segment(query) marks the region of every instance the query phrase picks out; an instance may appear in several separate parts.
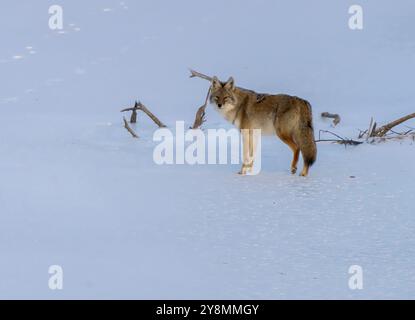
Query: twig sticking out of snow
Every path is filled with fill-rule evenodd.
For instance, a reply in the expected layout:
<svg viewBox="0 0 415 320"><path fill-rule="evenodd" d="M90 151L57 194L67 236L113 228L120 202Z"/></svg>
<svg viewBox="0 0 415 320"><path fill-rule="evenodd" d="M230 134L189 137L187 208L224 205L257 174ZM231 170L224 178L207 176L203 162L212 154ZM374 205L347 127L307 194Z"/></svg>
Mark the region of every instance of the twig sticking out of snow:
<svg viewBox="0 0 415 320"><path fill-rule="evenodd" d="M164 128L167 126L161 122L145 105L140 102L136 102L135 105L137 108L137 109L142 111L154 121L159 127L160 128Z"/></svg>
<svg viewBox="0 0 415 320"><path fill-rule="evenodd" d="M415 118L415 113L413 113L408 115L391 122L383 126L378 128L376 123L372 116L368 129L364 131L360 130L359 139L366 137L366 141L369 141L370 137L374 139L370 143L373 143L377 141L396 140L400 140L409 137L414 137L414 128L407 127L411 129L403 132L398 132L391 129L397 126L408 120ZM375 139L380 138L382 139Z"/></svg>
<svg viewBox="0 0 415 320"><path fill-rule="evenodd" d="M137 119L137 110L141 110L142 111L149 117L161 128L167 127L143 104L141 102L137 102L136 100L134 107L121 110L121 112L133 111L132 112L131 119L130 123L135 123Z"/></svg>
<svg viewBox="0 0 415 320"><path fill-rule="evenodd" d="M377 142L396 141L407 139L413 139L411 140L415 141L415 132L412 130L409 131L401 133L395 132L391 133L393 134L386 135L382 137L373 137L370 143L373 144Z"/></svg>
<svg viewBox="0 0 415 320"><path fill-rule="evenodd" d="M359 130L360 132L358 138L361 139L366 135L366 140L367 142L373 129L376 124L377 123L373 124L374 120L372 116L368 129L364 130L366 131Z"/></svg>
<svg viewBox="0 0 415 320"><path fill-rule="evenodd" d="M135 106L131 108L127 108L120 111L123 112L127 112L132 111L131 117L130 119L130 123L136 123L137 121L137 113L138 107L137 109L137 104L135 104Z"/></svg>
<svg viewBox="0 0 415 320"><path fill-rule="evenodd" d="M195 117L194 123L191 129L197 129L201 127L206 120L205 117L206 112L205 112L208 102L211 91L211 87L210 86L205 100L204 106L203 104L198 110Z"/></svg>
<svg viewBox="0 0 415 320"><path fill-rule="evenodd" d="M208 81L211 82L212 82L213 78L209 76L205 75L194 70L190 69L191 74L190 77L191 78L197 77Z"/></svg>
<svg viewBox="0 0 415 320"><path fill-rule="evenodd" d="M132 135L133 138L139 138L139 137L129 125L125 117L123 117L124 125L124 126L128 132Z"/></svg>
<svg viewBox="0 0 415 320"><path fill-rule="evenodd" d="M316 143L321 142L332 142L344 145L344 146L351 145L356 146L362 144L363 142L350 139L346 139L330 131L324 130L320 130L319 133L319 139L315 141ZM336 137L338 139L321 139L321 134L323 133L327 133L332 135Z"/></svg>
<svg viewBox="0 0 415 320"><path fill-rule="evenodd" d="M415 118L415 113L413 113L406 116L402 117L383 126L377 129L376 128L376 127L371 130L370 138L371 137L384 137L390 130L408 120Z"/></svg>
<svg viewBox="0 0 415 320"><path fill-rule="evenodd" d="M208 81L211 82L213 81L213 78L204 74L201 73L194 70L190 69L190 78L195 78L195 77L203 79ZM242 90L248 92L252 92L254 91L244 88L240 87L236 87L240 90ZM267 96L267 94L258 94L259 98L264 98L262 97Z"/></svg>

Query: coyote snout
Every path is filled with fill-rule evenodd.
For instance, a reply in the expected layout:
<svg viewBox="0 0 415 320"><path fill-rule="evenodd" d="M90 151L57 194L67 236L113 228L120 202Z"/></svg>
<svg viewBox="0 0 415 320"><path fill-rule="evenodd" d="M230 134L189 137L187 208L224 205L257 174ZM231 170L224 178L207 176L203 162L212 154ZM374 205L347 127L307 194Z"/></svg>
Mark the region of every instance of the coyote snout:
<svg viewBox="0 0 415 320"><path fill-rule="evenodd" d="M255 129L261 129L262 134L269 135L276 134L280 139L290 147L293 152L293 159L291 165L291 171L294 175L297 171L297 165L301 151L304 162L304 166L300 176L307 176L310 168L316 160L317 152L316 142L315 144L312 116L312 108L309 102L298 97L281 94L276 95L266 94L259 94L253 91L236 87L234 79L230 78L227 82L220 82L218 78L214 77L212 81L210 100L217 108L218 111L229 121L241 130L243 139L243 163L240 174L245 174L252 171L256 147L256 135L252 134Z"/></svg>

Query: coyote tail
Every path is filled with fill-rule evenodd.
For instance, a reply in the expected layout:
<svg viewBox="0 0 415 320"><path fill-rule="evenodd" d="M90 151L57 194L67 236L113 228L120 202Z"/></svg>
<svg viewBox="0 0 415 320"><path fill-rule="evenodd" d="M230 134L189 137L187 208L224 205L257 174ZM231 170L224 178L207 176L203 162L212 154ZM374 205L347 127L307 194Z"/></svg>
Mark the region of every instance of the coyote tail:
<svg viewBox="0 0 415 320"><path fill-rule="evenodd" d="M304 101L304 103L302 106L300 114L299 135L297 138L297 142L301 151L304 161L305 165L311 166L315 163L317 156L317 148L315 140L314 133L312 113L312 107L308 101Z"/></svg>

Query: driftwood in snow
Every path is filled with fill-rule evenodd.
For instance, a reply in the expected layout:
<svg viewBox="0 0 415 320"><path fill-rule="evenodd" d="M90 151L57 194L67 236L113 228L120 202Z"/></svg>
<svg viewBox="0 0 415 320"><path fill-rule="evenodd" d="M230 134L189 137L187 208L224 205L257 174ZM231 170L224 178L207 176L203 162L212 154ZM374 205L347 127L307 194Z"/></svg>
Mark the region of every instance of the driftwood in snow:
<svg viewBox="0 0 415 320"><path fill-rule="evenodd" d="M360 134L359 134L358 138L361 139L366 136L366 142L369 139L371 130L372 130L373 126L373 117L372 117L369 125L368 129L367 129L364 131L360 130Z"/></svg>
<svg viewBox="0 0 415 320"><path fill-rule="evenodd" d="M391 141L398 141L406 139L412 139L412 141L415 141L415 132L411 131L410 133L406 133L394 134L382 137L374 137L370 143L382 142Z"/></svg>
<svg viewBox="0 0 415 320"><path fill-rule="evenodd" d="M333 125L335 126L340 123L341 119L341 117L337 114L333 114L328 112L324 112L320 115L322 116L320 117L333 119Z"/></svg>
<svg viewBox="0 0 415 320"><path fill-rule="evenodd" d="M205 116L206 112L205 114L206 105L202 105L198 110L196 114L193 126L192 125L191 129L196 129L200 128L205 121L206 121Z"/></svg>
<svg viewBox="0 0 415 320"><path fill-rule="evenodd" d="M140 102L136 102L135 104L137 107L137 109L142 111L154 121L159 127L159 128L163 128L167 126L161 122L145 105Z"/></svg>
<svg viewBox="0 0 415 320"><path fill-rule="evenodd" d="M201 73L194 70L190 69L190 78L195 78L195 77L203 79L208 81L211 82L213 81L213 77L211 77ZM236 87L240 90L248 92L252 92L254 91L244 88L240 87ZM259 94L258 92L258 97L262 99L264 97L268 95L266 94Z"/></svg>
<svg viewBox="0 0 415 320"><path fill-rule="evenodd" d="M366 141L369 141L370 138L387 138L381 141L397 139L402 139L408 137L413 137L413 133L414 129L409 127L409 130L402 132L397 132L393 130L393 128L411 119L415 118L415 112L406 116L402 117L383 126L379 127L372 117L368 128L364 131L360 131L359 138L366 137Z"/></svg>
<svg viewBox="0 0 415 320"><path fill-rule="evenodd" d="M191 78L197 77L208 81L211 82L212 82L213 78L209 76L205 75L194 70L190 69L191 74L190 77Z"/></svg>
<svg viewBox="0 0 415 320"><path fill-rule="evenodd" d="M131 111L130 123L136 123L137 121L137 111L138 109L136 104L135 106L131 108L127 108L120 111L123 112L127 112Z"/></svg>
<svg viewBox="0 0 415 320"><path fill-rule="evenodd" d="M126 108L120 111L123 112L132 112L130 120L130 123L136 123L137 121L137 111L140 110L144 112L148 116L161 128L166 127L153 113L149 111L149 109L140 102L136 101L133 107L131 108ZM127 121L125 117L123 117L124 126L127 131L131 134L133 138L140 138L130 126Z"/></svg>
<svg viewBox="0 0 415 320"><path fill-rule="evenodd" d="M204 106L203 104L198 110L195 117L194 123L191 129L196 129L200 128L205 121L206 121L205 116L206 112L205 111L208 104L209 97L211 92L211 88L210 86L205 100Z"/></svg>
<svg viewBox="0 0 415 320"><path fill-rule="evenodd" d="M370 133L370 137L383 137L390 131L395 127L407 121L408 120L415 118L415 113L413 113L406 116L402 117L383 126L378 128L377 129L375 125L372 129Z"/></svg>
<svg viewBox="0 0 415 320"><path fill-rule="evenodd" d="M336 143L347 146L348 145L356 146L362 144L363 142L350 139L344 138L330 131L324 130L320 130L319 133L319 139L315 141L316 143L323 142L331 142ZM337 138L335 139L321 139L321 135L322 133L327 133Z"/></svg>
<svg viewBox="0 0 415 320"><path fill-rule="evenodd" d="M123 117L124 125L124 126L128 132L132 135L133 138L139 138L139 137L129 125L125 117Z"/></svg>
<svg viewBox="0 0 415 320"><path fill-rule="evenodd" d="M140 110L146 114L149 117L161 128L167 127L143 104L139 102L136 101L134 107L121 110L121 112L127 112L132 111L132 113L130 121L132 123L136 123L137 117L137 111Z"/></svg>

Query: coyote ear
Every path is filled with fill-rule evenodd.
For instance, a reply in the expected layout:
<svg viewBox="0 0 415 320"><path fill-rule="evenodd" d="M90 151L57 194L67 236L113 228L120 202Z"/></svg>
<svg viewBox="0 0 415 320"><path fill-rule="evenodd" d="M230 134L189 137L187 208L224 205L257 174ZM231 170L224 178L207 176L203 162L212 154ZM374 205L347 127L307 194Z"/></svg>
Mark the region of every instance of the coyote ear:
<svg viewBox="0 0 415 320"><path fill-rule="evenodd" d="M212 80L212 84L213 88L217 88L222 86L219 80L215 75Z"/></svg>
<svg viewBox="0 0 415 320"><path fill-rule="evenodd" d="M225 88L228 89L233 90L235 87L235 82L233 78L234 77L230 77L227 82L226 81Z"/></svg>

